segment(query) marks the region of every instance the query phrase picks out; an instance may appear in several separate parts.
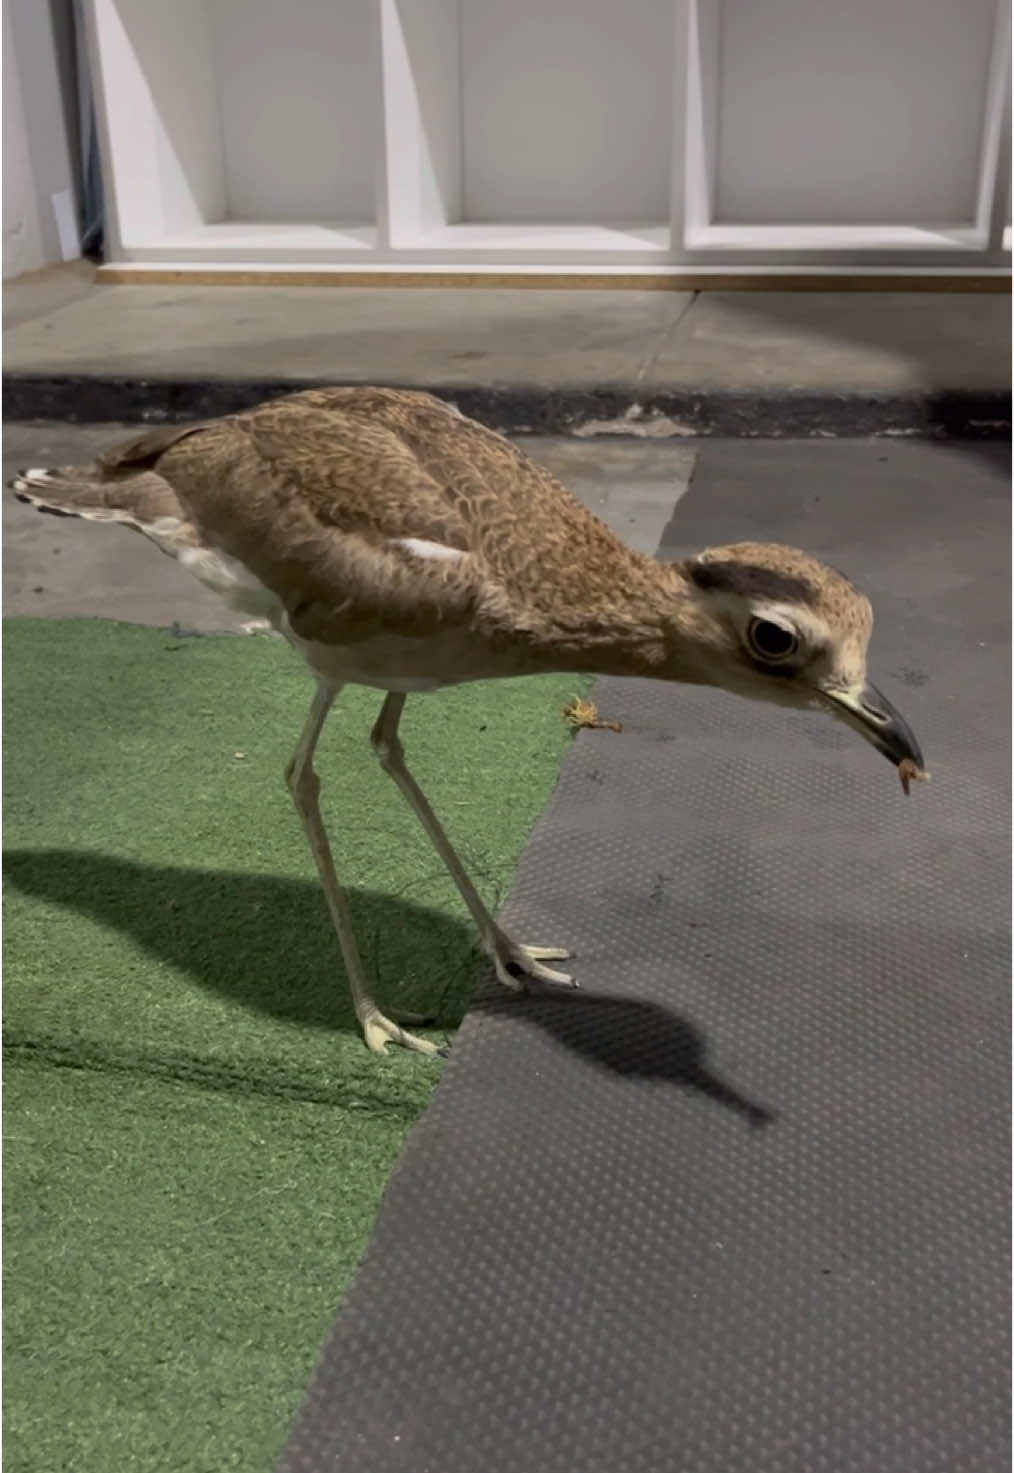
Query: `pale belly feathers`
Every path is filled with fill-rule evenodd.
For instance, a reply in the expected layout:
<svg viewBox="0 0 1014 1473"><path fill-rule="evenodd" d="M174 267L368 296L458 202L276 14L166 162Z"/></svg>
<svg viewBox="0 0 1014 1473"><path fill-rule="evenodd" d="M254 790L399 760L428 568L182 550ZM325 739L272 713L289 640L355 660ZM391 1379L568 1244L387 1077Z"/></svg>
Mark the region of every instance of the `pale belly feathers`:
<svg viewBox="0 0 1014 1473"><path fill-rule="evenodd" d="M203 584L218 594L230 608L255 620L265 620L298 651L316 676L336 687L348 683L405 693L431 691L442 686L513 674L505 665L501 671L487 649L467 630L452 630L420 640L383 633L347 647L304 640L294 633L280 599L255 577L244 564L214 549L175 544L168 527L144 530ZM400 540L414 555L435 560L463 556L459 551L417 539Z"/></svg>

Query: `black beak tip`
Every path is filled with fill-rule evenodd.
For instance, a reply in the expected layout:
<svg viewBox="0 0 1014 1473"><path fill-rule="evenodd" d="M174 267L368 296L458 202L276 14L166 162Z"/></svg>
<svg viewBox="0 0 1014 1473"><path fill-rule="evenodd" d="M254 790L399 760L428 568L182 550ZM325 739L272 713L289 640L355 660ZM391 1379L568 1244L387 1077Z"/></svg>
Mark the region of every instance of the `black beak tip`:
<svg viewBox="0 0 1014 1473"><path fill-rule="evenodd" d="M861 698L869 735L877 749L897 767L904 761L912 762L921 771L924 767L924 760L920 746L914 734L902 716L874 685L867 684Z"/></svg>
<svg viewBox="0 0 1014 1473"><path fill-rule="evenodd" d="M874 730L873 741L878 750L897 767L903 762L914 762L921 770L927 764L923 762L923 751L908 723L893 710L889 718Z"/></svg>
<svg viewBox="0 0 1014 1473"><path fill-rule="evenodd" d="M877 734L876 743L879 749L896 767L904 761L912 762L921 771L925 766L922 751L918 742L906 723L899 717L891 722Z"/></svg>

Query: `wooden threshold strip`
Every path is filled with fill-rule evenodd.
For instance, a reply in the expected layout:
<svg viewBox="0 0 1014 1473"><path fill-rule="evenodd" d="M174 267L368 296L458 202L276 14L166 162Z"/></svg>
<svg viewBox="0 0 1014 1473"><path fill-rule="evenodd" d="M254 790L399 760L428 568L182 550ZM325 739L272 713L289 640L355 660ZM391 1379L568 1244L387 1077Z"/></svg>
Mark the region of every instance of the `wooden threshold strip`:
<svg viewBox="0 0 1014 1473"><path fill-rule="evenodd" d="M461 289L695 291L890 292L981 293L1011 294L1011 273L943 274L753 274L731 271L727 273L605 274L590 272L559 274L514 272L472 273L467 271L413 272L330 271L311 268L281 271L269 267L225 270L213 268L123 267L111 264L97 267L96 281L113 285L313 287L401 289Z"/></svg>

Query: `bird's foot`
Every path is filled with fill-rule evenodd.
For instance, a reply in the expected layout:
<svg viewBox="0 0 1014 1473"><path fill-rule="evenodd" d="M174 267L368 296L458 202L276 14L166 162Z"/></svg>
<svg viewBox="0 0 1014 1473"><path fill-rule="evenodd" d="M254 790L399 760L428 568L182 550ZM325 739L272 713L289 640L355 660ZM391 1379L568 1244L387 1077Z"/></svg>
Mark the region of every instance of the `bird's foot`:
<svg viewBox="0 0 1014 1473"><path fill-rule="evenodd" d="M363 1012L360 1019L366 1043L372 1052L382 1054L386 1051L387 1044L392 1042L427 1056L446 1056L447 1050L428 1040L419 1037L404 1029L397 1023L383 1014L375 1006L369 1005Z"/></svg>
<svg viewBox="0 0 1014 1473"><path fill-rule="evenodd" d="M514 942L503 936L498 936L492 945L491 952L497 976L502 984L514 991L524 990L526 979L557 986L575 988L579 985L570 974L545 966L545 962L567 959L571 954L566 948L533 946Z"/></svg>

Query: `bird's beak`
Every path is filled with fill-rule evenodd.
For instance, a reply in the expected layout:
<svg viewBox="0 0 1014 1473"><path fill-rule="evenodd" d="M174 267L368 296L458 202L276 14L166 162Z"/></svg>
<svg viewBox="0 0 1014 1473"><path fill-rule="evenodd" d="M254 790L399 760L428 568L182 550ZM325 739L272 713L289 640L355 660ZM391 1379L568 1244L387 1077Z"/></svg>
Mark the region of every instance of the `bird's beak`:
<svg viewBox="0 0 1014 1473"><path fill-rule="evenodd" d="M822 694L830 702L835 714L844 719L895 765L907 758L921 770L924 764L920 747L913 733L901 715L872 683L867 682L853 688L823 687Z"/></svg>

